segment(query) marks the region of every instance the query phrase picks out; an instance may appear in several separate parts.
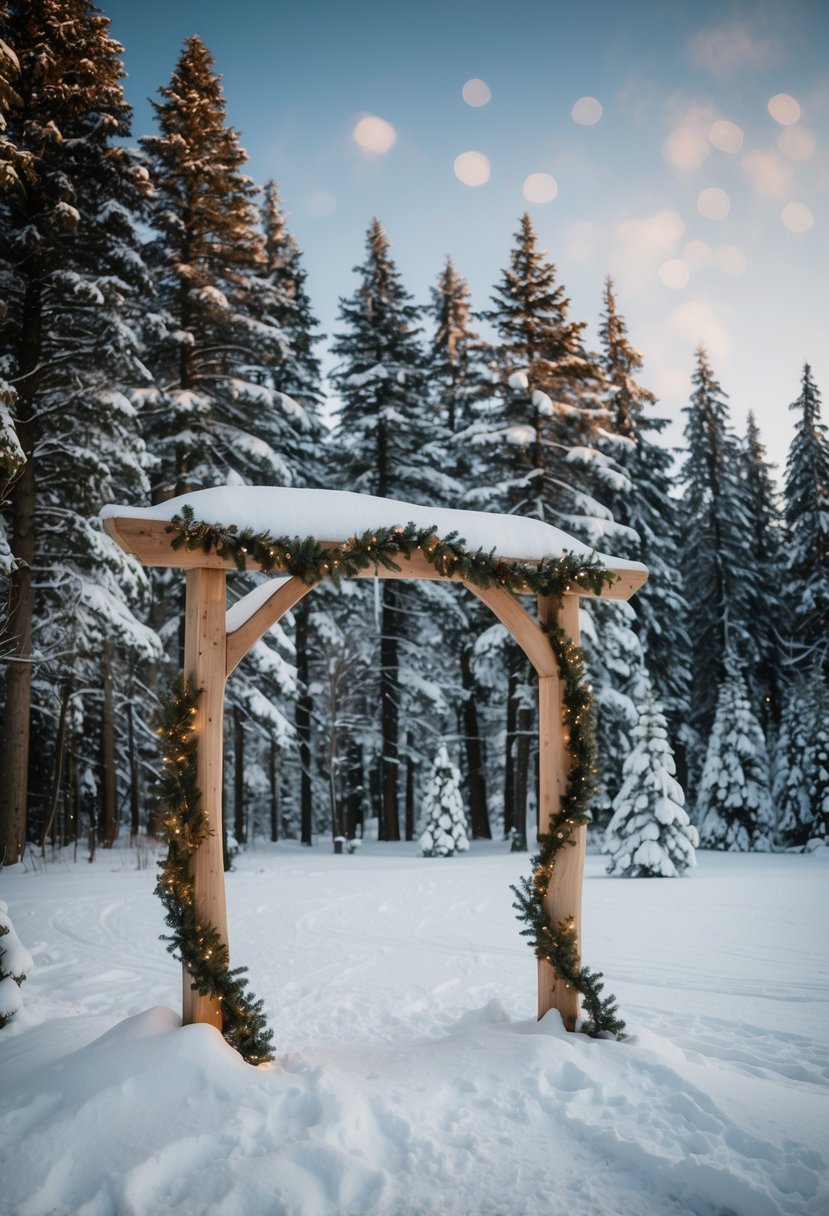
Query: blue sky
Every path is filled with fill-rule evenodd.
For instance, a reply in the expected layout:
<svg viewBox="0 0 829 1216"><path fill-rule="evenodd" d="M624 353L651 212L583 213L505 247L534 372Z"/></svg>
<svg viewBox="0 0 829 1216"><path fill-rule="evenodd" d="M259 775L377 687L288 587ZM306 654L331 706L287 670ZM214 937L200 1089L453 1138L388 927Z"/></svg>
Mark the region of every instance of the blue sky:
<svg viewBox="0 0 829 1216"><path fill-rule="evenodd" d="M312 299L324 331L335 332L338 297L351 293L369 219L376 213L386 226L405 284L421 303L448 253L469 282L475 307L485 307L525 208L572 299L572 317L589 322L588 341L595 341L604 275L612 273L633 340L645 356L644 382L660 396L662 414L675 420L668 437L678 443L696 344L704 342L740 427L753 408L772 459L784 463L803 361L811 361L829 413L829 332L826 284L829 267L829 6L806 0L774 4L515 3L305 4L111 0L102 4L125 48L127 96L135 108L135 135L151 130L150 96L168 79L185 37L197 32L211 49L224 82L230 120L242 135L254 179L276 178L305 258ZM458 180L455 160L469 151L487 157L490 178L476 187ZM390 125L368 124L368 136L395 137L387 151L359 145L354 128L368 115ZM469 80L483 80L492 96L485 105L468 105L461 91ZM536 173L535 184L556 196L546 203L526 200L525 183Z"/></svg>

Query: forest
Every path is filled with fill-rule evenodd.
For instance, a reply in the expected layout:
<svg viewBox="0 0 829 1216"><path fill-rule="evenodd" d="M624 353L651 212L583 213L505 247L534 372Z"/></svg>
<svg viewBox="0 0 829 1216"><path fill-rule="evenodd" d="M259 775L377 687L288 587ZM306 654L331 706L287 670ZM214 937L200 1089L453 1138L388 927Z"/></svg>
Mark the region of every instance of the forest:
<svg viewBox="0 0 829 1216"><path fill-rule="evenodd" d="M702 847L734 851L808 849L829 837L829 443L818 388L807 362L790 392L795 434L779 479L752 414L742 435L732 423L728 394L703 347L695 355L681 451L666 447L661 414L611 279L596 285L599 349L588 349L585 320L573 318L566 288L526 213L504 237L505 266L487 301L474 306L462 269L447 258L426 301L413 300L398 272L381 218L372 219L333 335L320 333L307 276L276 182L252 182L211 52L192 36L154 104L156 129L135 138L123 91L124 53L99 10L78 0L0 4L0 422L0 865L18 861L26 848L103 848L158 832L159 708L181 666L182 579L178 572L142 569L103 532L98 513L107 502L141 506L217 485L267 485L348 490L437 507L457 507L537 517L608 553L646 563L650 581L629 604L583 600L582 635L595 704L597 743L593 823L617 873L663 873L687 865L687 849L661 820L648 863L635 860L630 842L652 826L638 821L636 772L656 762L677 776L666 796L685 808ZM387 842L417 837L435 757L457 764L469 835L527 845L535 824L535 691L525 657L481 605L450 584L366 580L319 588L258 643L227 685L226 854L258 840L359 841L365 829ZM241 572L231 580L231 597L244 596L260 576ZM334 364L322 374L325 341Z"/></svg>

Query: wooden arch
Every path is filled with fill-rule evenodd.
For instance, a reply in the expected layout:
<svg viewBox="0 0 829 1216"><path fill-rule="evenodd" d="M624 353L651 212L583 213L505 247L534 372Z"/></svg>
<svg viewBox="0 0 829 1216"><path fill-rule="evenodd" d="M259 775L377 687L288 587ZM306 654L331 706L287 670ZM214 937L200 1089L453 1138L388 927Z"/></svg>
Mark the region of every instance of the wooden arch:
<svg viewBox="0 0 829 1216"><path fill-rule="evenodd" d="M198 740L197 779L210 832L194 857L193 877L195 906L199 918L214 925L226 944L228 937L222 842L222 781L225 683L252 646L317 584L309 585L297 576L276 576L271 584L257 588L227 609L226 573L237 569L232 559L199 550L172 549L166 521L109 514L103 525L113 539L145 565L186 569L184 675L193 686L201 689L194 730ZM538 596L535 617L514 596L499 586L482 589L452 574L494 613L525 653L538 675L539 723L539 830L547 831L560 810L569 761L563 724L562 686L550 644L540 626L553 620L579 644L579 597L593 594L582 590L558 597ZM583 826L576 831L576 847L561 851L546 899L546 910L553 924L572 916L579 941L586 831ZM550 963L538 961L538 1018L555 1007L569 1030L574 1028L579 1016L578 992L558 979ZM183 975L183 1023L206 1022L222 1029L219 1001L195 993L186 970ZM442 580L422 552L414 551L410 558L396 556L399 572L381 568L361 572L357 577ZM601 597L626 601L647 580L645 567L623 562L615 569L616 581ZM342 545L342 540L322 541L323 547ZM247 568L260 569L253 561Z"/></svg>

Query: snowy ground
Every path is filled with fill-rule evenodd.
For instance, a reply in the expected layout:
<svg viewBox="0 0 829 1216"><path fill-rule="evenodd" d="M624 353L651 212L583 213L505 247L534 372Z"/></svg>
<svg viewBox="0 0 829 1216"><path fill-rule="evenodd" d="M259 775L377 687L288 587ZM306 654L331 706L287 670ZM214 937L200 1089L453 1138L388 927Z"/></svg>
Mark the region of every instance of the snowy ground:
<svg viewBox="0 0 829 1216"><path fill-rule="evenodd" d="M419 859L410 846L370 846L358 856L332 856L324 844L310 852L291 844L247 853L228 880L232 948L271 1014L280 1061L256 1070L244 1064L209 1027L178 1028L179 970L157 939L163 925L151 868L138 870L132 853L100 854L96 865L54 863L43 873L0 873L0 893L36 965L24 988L25 1008L0 1034L0 1211L17 1216L206 1213L222 1216L309 1216L360 1213L394 1216L677 1216L829 1214L829 898L829 852L784 856L700 854L699 870L684 880L623 880L604 877L601 858L589 856L585 892L587 962L604 970L632 1032L624 1044L564 1034L555 1014L535 1023L534 960L517 933L509 889L528 861L493 844L454 859Z"/></svg>

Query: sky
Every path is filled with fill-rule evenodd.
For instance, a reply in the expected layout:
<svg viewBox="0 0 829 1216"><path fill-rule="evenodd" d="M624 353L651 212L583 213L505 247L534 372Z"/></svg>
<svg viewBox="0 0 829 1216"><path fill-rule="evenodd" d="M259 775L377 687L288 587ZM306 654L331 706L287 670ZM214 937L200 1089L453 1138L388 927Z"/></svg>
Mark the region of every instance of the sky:
<svg viewBox="0 0 829 1216"><path fill-rule="evenodd" d="M829 257L829 6L812 0L770 4L664 3L453 2L268 4L261 0L103 0L114 36L123 42L136 137L154 129L150 99L169 78L186 37L197 32L211 50L223 79L230 123L240 132L254 180L276 179L304 258L311 298L324 333L338 332L338 300L353 293L369 220L380 217L406 288L423 304L448 254L469 283L474 308L486 308L525 209L570 298L572 319L586 321L588 346L596 347L604 277L612 274L632 340L646 359L641 381L658 394L668 442L680 444L696 345L704 343L741 433L753 409L770 459L783 468L795 418L787 407L799 394L803 363L809 361L829 411L829 314L825 292Z"/></svg>

